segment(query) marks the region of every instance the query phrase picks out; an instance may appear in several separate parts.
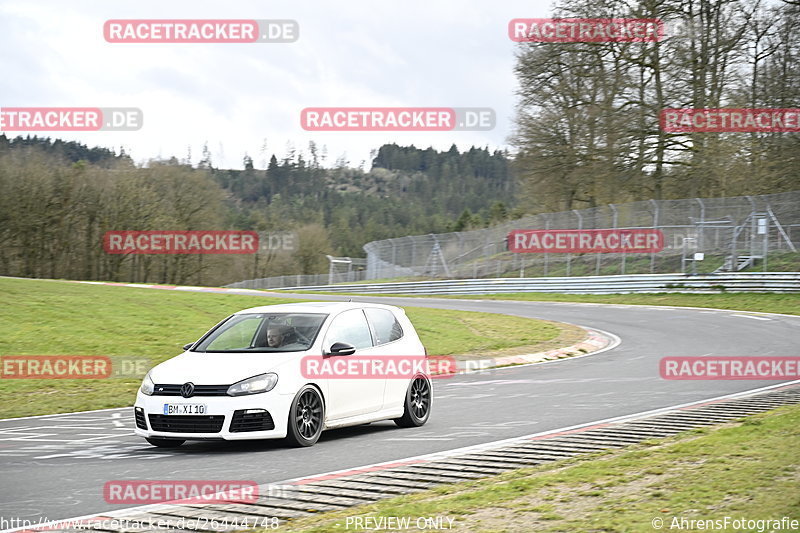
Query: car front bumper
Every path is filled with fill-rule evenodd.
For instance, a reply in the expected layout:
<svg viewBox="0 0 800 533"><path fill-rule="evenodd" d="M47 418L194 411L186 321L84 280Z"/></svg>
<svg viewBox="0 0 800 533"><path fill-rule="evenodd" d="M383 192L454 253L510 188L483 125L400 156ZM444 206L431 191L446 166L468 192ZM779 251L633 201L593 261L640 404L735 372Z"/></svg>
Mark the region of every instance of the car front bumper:
<svg viewBox="0 0 800 533"><path fill-rule="evenodd" d="M282 438L286 436L288 415L293 397L291 394L281 395L274 390L266 393L234 397L226 396L199 396L188 398L177 396L148 396L138 392L135 407L135 434L147 438L194 440L237 440ZM164 406L164 404L203 404L208 407L204 415L164 415ZM253 418L260 416L260 410L266 411L272 419L273 429L251 431ZM249 422L242 422L243 418L242 413L249 411Z"/></svg>

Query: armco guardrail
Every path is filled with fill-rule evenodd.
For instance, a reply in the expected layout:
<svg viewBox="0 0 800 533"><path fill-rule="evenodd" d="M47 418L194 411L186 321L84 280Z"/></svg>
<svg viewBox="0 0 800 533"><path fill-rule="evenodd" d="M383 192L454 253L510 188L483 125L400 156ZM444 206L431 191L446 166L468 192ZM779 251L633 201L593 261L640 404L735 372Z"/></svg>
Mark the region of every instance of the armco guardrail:
<svg viewBox="0 0 800 533"><path fill-rule="evenodd" d="M510 278L424 281L408 282L349 284L287 287L275 290L286 291L295 290L350 293L453 295L532 292L590 294L687 292L715 293L720 292L760 292L793 293L800 292L800 272L775 272L771 273L733 273L713 275L657 274L646 275L528 278Z"/></svg>

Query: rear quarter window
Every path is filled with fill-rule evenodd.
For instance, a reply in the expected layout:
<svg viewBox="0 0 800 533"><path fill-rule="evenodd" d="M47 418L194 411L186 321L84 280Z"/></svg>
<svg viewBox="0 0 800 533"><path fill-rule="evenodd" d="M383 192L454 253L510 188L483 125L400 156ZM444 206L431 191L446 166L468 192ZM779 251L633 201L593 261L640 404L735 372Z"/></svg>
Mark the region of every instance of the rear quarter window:
<svg viewBox="0 0 800 533"><path fill-rule="evenodd" d="M380 345L395 341L403 337L403 331L402 327L392 312L386 309L374 308L366 308L365 312L375 334L375 344Z"/></svg>

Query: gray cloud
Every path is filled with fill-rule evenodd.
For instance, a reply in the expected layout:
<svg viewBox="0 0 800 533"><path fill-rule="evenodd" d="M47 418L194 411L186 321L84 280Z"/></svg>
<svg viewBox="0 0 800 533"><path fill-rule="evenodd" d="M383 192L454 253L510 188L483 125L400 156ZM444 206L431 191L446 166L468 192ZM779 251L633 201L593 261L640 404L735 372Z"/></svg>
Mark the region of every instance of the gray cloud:
<svg viewBox="0 0 800 533"><path fill-rule="evenodd" d="M0 45L4 50L0 83L0 105L84 105L141 107L145 114L145 128L133 133L57 134L63 138L111 147L126 146L139 161L160 155L183 157L189 144L196 155L206 139L212 152L225 152L218 165L240 168L242 155L247 151L258 162L262 140L267 137L270 151L283 155L287 141L302 150L310 139L328 147L330 162L345 151L353 164L369 157L369 150L387 142L445 149L451 144L505 147L514 107L513 44L505 33L511 18L549 16L548 1L512 0L500 3L417 0L390 2L355 0L340 2L240 1L228 6L215 1L121 1L111 3L91 0L75 4L46 0L32 4L23 0L7 0L0 5ZM306 106L414 106L493 107L497 112L498 126L491 132L353 132L304 132L299 125L299 112ZM102 38L102 23L110 18L221 18L296 19L300 25L300 40L290 44L108 44Z"/></svg>

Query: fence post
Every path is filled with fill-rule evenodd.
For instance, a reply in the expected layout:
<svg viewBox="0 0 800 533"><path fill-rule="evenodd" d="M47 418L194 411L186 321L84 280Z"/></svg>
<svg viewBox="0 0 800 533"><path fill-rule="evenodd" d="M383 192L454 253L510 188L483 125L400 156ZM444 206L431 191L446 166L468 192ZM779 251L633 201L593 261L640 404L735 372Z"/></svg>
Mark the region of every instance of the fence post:
<svg viewBox="0 0 800 533"><path fill-rule="evenodd" d="M547 277L548 275L549 255L546 251L544 254L544 276ZM542 214L541 216L545 218L545 230L550 230L550 223L549 214Z"/></svg>
<svg viewBox="0 0 800 533"><path fill-rule="evenodd" d="M659 216L659 204L656 200L652 199L650 201L654 208L653 217L653 228L654 230L658 228ZM651 251L650 272L653 275L655 266L655 253Z"/></svg>
<svg viewBox="0 0 800 533"><path fill-rule="evenodd" d="M612 225L613 229L617 229L618 223L618 210L614 204L608 204L611 209L612 209L613 213ZM621 274L625 275L626 259L626 254L622 252L621 263Z"/></svg>
<svg viewBox="0 0 800 533"><path fill-rule="evenodd" d="M767 272L767 261L769 242L769 223L770 221L768 217L765 217L765 233L763 239L763 260L762 258L763 266L763 272Z"/></svg>
<svg viewBox="0 0 800 533"><path fill-rule="evenodd" d="M748 243L749 253L751 257L755 255L755 223L756 225L755 214L756 210L755 201L751 195L746 196L751 206L750 221L749 241ZM736 269L738 270L738 265L736 265Z"/></svg>
<svg viewBox="0 0 800 533"><path fill-rule="evenodd" d="M600 275L601 254L598 252L595 253L596 260L595 271L595 275ZM597 213L596 212L594 218L593 227L594 229L598 229Z"/></svg>
<svg viewBox="0 0 800 533"><path fill-rule="evenodd" d="M694 198L699 203L700 207L700 224L698 240L698 251L705 251L704 242L704 236L705 228L704 224L705 220L705 205L701 198Z"/></svg>
<svg viewBox="0 0 800 533"><path fill-rule="evenodd" d="M573 209L572 211L578 219L578 230L583 230L583 218L581 213L577 209ZM566 273L567 277L571 276L571 262L572 254L570 253L567 258L567 271Z"/></svg>

